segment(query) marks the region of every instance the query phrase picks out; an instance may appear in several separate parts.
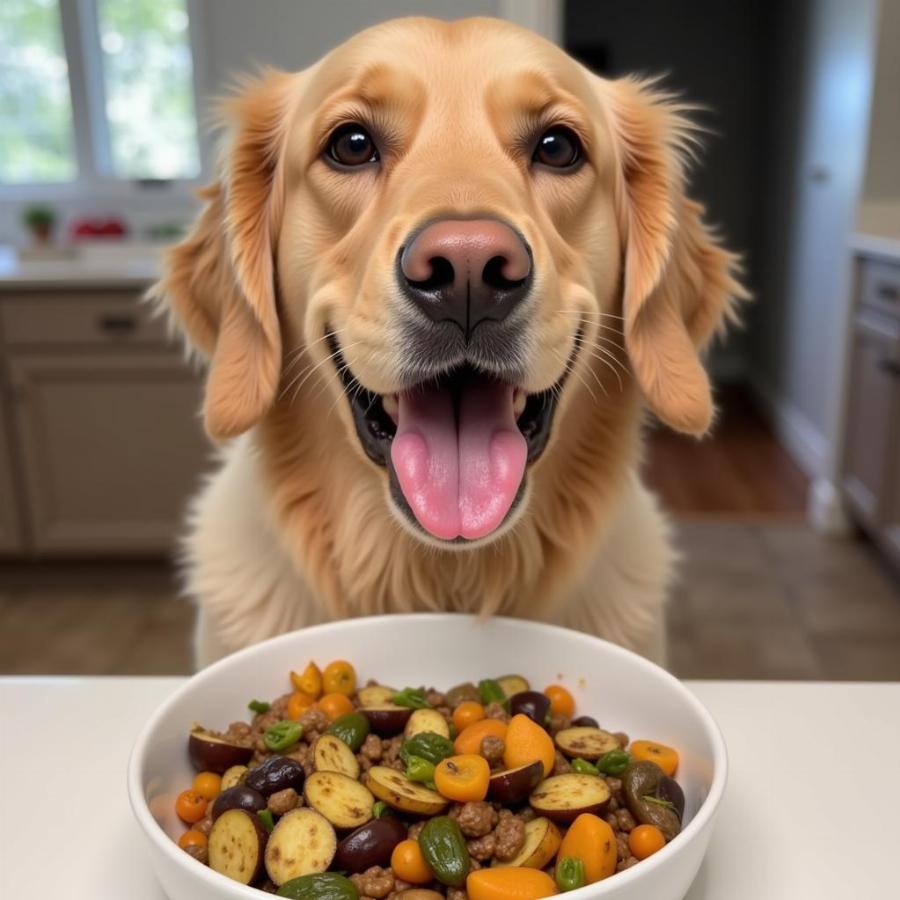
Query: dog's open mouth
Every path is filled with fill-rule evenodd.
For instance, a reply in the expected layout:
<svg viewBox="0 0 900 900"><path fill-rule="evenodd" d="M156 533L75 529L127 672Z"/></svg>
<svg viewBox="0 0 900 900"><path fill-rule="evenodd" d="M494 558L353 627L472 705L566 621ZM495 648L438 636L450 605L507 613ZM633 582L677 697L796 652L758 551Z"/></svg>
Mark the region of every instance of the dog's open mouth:
<svg viewBox="0 0 900 900"><path fill-rule="evenodd" d="M534 395L465 364L438 377L391 395L379 395L362 386L345 363L335 336L329 335L328 340L362 447L372 461L389 469L393 498L409 517L429 534L444 541L475 540L488 536L504 523L524 490L526 468L541 455L548 441L554 413L565 373L555 386ZM575 341L575 354L580 344L580 334Z"/></svg>

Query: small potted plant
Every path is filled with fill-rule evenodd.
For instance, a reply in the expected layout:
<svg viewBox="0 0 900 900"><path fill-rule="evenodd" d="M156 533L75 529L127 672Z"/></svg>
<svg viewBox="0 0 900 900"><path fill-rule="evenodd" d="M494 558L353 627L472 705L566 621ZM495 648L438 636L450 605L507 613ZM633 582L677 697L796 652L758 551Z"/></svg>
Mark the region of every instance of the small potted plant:
<svg viewBox="0 0 900 900"><path fill-rule="evenodd" d="M42 205L34 205L25 208L22 215L23 223L30 233L35 243L40 244L47 244L51 240L56 222L56 213L51 207Z"/></svg>

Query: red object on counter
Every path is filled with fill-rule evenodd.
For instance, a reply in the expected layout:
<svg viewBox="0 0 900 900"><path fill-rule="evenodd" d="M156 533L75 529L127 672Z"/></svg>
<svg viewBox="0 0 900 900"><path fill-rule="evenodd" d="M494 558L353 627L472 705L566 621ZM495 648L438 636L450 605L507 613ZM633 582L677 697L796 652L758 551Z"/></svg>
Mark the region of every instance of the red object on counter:
<svg viewBox="0 0 900 900"><path fill-rule="evenodd" d="M70 228L70 235L75 240L100 237L107 238L122 238L128 234L128 226L124 220L115 216L107 217L80 217L73 219Z"/></svg>

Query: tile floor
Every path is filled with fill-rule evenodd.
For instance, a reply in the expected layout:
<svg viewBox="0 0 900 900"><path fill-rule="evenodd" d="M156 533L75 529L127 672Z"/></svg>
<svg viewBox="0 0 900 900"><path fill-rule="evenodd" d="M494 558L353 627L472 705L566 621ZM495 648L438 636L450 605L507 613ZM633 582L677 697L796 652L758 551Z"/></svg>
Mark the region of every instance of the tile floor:
<svg viewBox="0 0 900 900"><path fill-rule="evenodd" d="M682 520L677 532L684 558L681 579L673 594L669 615L671 667L676 674L690 678L900 680L900 583L861 540L824 540L801 525ZM165 674L190 672L191 607L177 597L175 579L164 566L145 564L76 564L39 567L0 566L0 674Z"/></svg>

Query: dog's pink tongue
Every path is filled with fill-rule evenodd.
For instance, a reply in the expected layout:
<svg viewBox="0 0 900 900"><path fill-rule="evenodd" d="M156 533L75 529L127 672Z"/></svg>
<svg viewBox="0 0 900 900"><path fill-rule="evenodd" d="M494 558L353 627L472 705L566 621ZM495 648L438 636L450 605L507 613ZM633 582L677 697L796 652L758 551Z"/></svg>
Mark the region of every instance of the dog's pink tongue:
<svg viewBox="0 0 900 900"><path fill-rule="evenodd" d="M457 421L450 391L424 387L400 395L397 432L391 447L391 458L403 494L422 527L435 536L444 539L459 537L474 539L488 535L502 523L514 500L524 475L527 453L526 441L517 427L513 407L513 388L497 383L468 383L462 390Z"/></svg>

